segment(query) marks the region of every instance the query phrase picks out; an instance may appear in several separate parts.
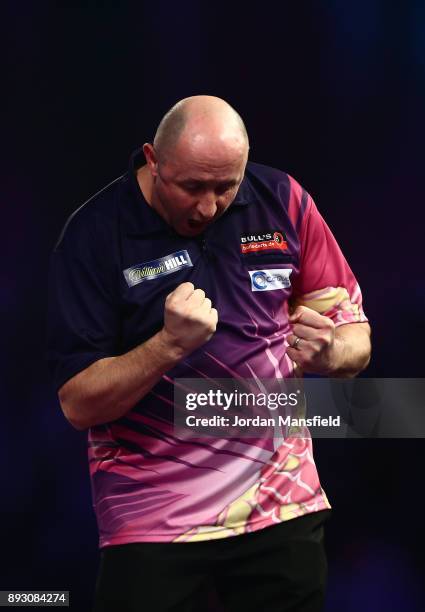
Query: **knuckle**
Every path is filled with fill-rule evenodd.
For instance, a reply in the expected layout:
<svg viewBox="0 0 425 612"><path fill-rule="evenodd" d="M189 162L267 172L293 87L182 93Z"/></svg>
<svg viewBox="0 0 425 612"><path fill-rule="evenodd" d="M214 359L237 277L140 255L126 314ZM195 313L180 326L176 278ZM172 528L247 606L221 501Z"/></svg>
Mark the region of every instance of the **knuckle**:
<svg viewBox="0 0 425 612"><path fill-rule="evenodd" d="M172 303L170 303L170 304L166 306L166 310L167 314L173 316L173 317L180 316L181 314L180 310L176 304Z"/></svg>
<svg viewBox="0 0 425 612"><path fill-rule="evenodd" d="M187 310L185 313L185 319L190 323L194 323L199 321L200 319L199 314L194 310Z"/></svg>
<svg viewBox="0 0 425 612"><path fill-rule="evenodd" d="M321 342L316 339L315 341L311 342L309 354L310 358L320 353L323 349L324 348Z"/></svg>
<svg viewBox="0 0 425 612"><path fill-rule="evenodd" d="M328 333L324 333L320 335L318 339L322 346L326 346L330 344L331 340L330 336Z"/></svg>

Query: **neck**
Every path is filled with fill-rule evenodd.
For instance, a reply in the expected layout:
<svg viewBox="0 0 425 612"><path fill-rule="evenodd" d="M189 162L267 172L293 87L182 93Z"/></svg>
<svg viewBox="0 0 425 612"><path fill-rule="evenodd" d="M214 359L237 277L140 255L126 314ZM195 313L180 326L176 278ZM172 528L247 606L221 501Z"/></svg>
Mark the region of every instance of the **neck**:
<svg viewBox="0 0 425 612"><path fill-rule="evenodd" d="M164 210L159 200L156 198L154 190L154 183L153 178L148 169L147 164L138 169L136 174L138 183L144 197L149 206L158 214L168 223L168 216Z"/></svg>
<svg viewBox="0 0 425 612"><path fill-rule="evenodd" d="M153 182L151 174L149 172L146 163L144 166L140 167L137 171L136 175L139 186L146 201L152 207L152 198Z"/></svg>

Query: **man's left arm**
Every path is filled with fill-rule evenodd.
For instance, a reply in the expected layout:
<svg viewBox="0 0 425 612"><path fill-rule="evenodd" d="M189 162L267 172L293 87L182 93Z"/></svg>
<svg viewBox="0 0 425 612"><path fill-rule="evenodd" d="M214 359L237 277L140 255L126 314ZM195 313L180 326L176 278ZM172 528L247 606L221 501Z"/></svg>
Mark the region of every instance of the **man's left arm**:
<svg viewBox="0 0 425 612"><path fill-rule="evenodd" d="M289 344L287 355L299 366L296 370L333 377L354 377L368 365L371 353L370 328L362 306L362 294L358 283L330 229L319 212L313 198L301 189L297 191L304 194L305 207L300 206L300 217L297 221L300 245L300 262L299 271L292 280L293 290L289 307L291 314L289 318L292 328L286 339Z"/></svg>
<svg viewBox="0 0 425 612"><path fill-rule="evenodd" d="M288 356L306 373L312 373L334 377L354 377L369 364L371 352L370 327L367 322L356 322L336 326L332 319L319 313L312 309L305 306L297 306L289 320L292 325L292 333L287 338L289 345L287 352Z"/></svg>

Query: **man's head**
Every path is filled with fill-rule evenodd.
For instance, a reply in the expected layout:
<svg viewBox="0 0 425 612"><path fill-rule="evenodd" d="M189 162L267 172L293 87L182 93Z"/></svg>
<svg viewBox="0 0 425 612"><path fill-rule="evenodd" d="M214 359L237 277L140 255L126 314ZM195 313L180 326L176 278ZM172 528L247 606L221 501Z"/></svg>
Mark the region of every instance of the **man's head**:
<svg viewBox="0 0 425 612"><path fill-rule="evenodd" d="M249 144L245 127L242 120L235 110L225 101L216 97L203 95L190 97L180 101L164 116L157 130L153 145L146 143L143 148L149 170L153 180L151 199L151 205L181 235L191 236L201 233L208 225L224 213L235 197L243 177L248 156Z"/></svg>

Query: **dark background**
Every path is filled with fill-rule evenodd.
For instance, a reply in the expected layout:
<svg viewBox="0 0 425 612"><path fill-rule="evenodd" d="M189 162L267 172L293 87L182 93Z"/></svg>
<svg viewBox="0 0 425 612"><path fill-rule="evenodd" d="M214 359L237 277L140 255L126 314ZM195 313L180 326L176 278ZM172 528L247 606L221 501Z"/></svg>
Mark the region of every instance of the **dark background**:
<svg viewBox="0 0 425 612"><path fill-rule="evenodd" d="M218 2L3 2L2 100L6 103L1 153L2 180L1 281L2 336L1 369L2 424L0 429L1 477L0 589L70 589L73 610L89 611L98 562L96 525L91 505L86 449L86 433L73 430L63 416L51 386L44 358L48 256L68 215L88 197L126 170L129 152L151 138L162 115L180 98L201 93L222 96L244 117L251 140L251 159L284 169L300 181L315 200L337 238L362 288L365 310L373 328L373 360L365 375L381 377L419 377L423 376L424 308L423 207L425 75L425 6L422 2L332 1L259 3L252 7ZM315 455L323 485L335 510L326 531L330 570L327 612L394 610L415 611L424 610L423 440L316 440Z"/></svg>

